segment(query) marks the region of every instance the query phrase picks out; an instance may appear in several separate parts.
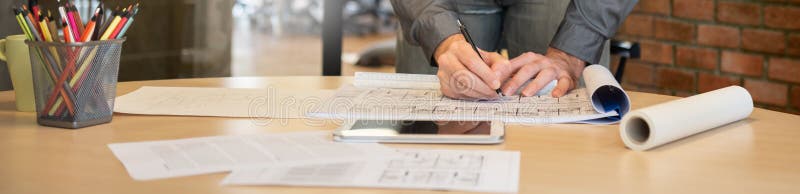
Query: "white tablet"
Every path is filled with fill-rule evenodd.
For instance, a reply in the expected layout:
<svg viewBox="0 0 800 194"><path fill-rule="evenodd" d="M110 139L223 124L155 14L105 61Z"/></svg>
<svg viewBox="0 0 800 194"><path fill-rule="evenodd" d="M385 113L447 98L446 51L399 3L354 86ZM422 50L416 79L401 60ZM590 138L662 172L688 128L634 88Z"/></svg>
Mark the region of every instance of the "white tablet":
<svg viewBox="0 0 800 194"><path fill-rule="evenodd" d="M334 140L344 142L379 142L402 143L437 143L460 144L493 144L502 143L504 139L504 124L500 121L433 121L385 120L358 120L347 122L339 129L334 132Z"/></svg>

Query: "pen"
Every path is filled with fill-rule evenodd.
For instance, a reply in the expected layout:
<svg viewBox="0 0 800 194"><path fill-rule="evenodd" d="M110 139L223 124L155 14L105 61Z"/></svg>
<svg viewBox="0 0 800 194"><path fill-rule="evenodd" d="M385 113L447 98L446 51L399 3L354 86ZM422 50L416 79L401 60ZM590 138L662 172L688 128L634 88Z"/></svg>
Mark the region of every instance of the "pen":
<svg viewBox="0 0 800 194"><path fill-rule="evenodd" d="M476 45L472 39L464 24L458 19L456 21L459 26L460 31L461 33L465 38L467 42L471 45L473 49L482 61L485 61L483 57L481 55ZM502 90L499 88L495 90L499 96L503 96Z"/></svg>

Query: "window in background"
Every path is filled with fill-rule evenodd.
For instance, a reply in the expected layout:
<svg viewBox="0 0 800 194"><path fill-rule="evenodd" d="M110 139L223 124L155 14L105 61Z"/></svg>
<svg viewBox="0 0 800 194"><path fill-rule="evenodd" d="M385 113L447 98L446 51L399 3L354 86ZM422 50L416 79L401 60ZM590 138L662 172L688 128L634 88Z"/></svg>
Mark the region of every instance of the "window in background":
<svg viewBox="0 0 800 194"><path fill-rule="evenodd" d="M321 38L323 15L323 3L337 1L311 0L237 0L233 8L232 67L232 76L305 75L322 75L322 42ZM389 0L346 0L344 5L342 26L344 31L342 65L343 75L352 75L357 71L363 71L394 72L394 47L396 22ZM371 60L369 65L365 60L363 66L354 65L365 51Z"/></svg>

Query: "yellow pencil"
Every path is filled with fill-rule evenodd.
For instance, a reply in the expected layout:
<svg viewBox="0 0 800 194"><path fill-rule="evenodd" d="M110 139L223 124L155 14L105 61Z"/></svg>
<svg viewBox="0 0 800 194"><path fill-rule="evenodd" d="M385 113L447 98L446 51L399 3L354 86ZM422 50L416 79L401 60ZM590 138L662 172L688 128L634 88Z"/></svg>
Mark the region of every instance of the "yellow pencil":
<svg viewBox="0 0 800 194"><path fill-rule="evenodd" d="M116 13L114 18L101 37L100 40L107 40L109 37L111 35L121 19L120 15ZM123 12L125 11L123 8Z"/></svg>
<svg viewBox="0 0 800 194"><path fill-rule="evenodd" d="M44 16L40 14L39 19L39 23L40 27L42 30L43 36L46 42L51 42L53 41L47 22L43 19L45 18Z"/></svg>

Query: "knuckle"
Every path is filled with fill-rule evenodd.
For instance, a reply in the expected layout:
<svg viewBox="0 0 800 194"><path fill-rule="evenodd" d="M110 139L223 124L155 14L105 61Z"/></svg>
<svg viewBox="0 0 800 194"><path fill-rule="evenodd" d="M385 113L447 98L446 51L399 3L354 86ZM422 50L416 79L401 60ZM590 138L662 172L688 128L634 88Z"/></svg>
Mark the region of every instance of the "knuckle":
<svg viewBox="0 0 800 194"><path fill-rule="evenodd" d="M525 74L529 74L533 73L533 72L535 69L536 68L532 65L527 65L523 67L520 70L521 72Z"/></svg>

